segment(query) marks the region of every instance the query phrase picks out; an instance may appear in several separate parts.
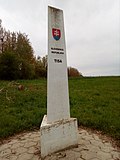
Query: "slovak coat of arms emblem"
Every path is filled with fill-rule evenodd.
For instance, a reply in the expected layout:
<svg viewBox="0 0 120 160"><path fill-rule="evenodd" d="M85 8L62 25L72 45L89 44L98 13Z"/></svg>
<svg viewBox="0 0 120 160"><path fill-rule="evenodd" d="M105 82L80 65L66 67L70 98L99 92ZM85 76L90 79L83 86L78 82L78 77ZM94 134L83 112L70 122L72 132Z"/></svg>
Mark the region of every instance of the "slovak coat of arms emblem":
<svg viewBox="0 0 120 160"><path fill-rule="evenodd" d="M52 28L52 33L53 37L57 42L59 40L61 36L61 32L60 29L58 29Z"/></svg>

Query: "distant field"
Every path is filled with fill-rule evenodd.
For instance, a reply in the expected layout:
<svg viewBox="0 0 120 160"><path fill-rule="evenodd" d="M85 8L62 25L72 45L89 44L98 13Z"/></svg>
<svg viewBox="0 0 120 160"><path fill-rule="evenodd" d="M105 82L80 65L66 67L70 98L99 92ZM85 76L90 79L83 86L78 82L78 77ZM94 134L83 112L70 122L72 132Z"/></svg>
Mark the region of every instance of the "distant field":
<svg viewBox="0 0 120 160"><path fill-rule="evenodd" d="M97 77L95 78L73 78L69 79L70 104L71 110L71 117L77 117L78 121L78 124L87 127L95 129L102 131L107 134L120 141L120 77ZM19 132L26 130L32 130L35 128L39 128L41 122L44 114L46 114L47 90L47 82L44 78L39 80L23 80L12 82L4 81L0 81L0 139L4 138ZM18 90L18 84L24 85L25 89L21 91Z"/></svg>

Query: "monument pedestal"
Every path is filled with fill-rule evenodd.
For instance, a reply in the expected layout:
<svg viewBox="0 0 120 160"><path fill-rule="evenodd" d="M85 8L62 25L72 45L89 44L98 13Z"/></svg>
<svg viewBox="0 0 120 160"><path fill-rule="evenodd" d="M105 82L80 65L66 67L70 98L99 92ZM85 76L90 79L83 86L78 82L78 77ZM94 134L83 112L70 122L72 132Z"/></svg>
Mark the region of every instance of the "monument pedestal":
<svg viewBox="0 0 120 160"><path fill-rule="evenodd" d="M41 158L43 158L48 155L55 152L71 147L77 147L78 145L78 138L77 140L78 135L77 120L76 118L72 118L64 120L62 120L52 123L47 123L47 116L45 115L41 124L40 130L41 138Z"/></svg>

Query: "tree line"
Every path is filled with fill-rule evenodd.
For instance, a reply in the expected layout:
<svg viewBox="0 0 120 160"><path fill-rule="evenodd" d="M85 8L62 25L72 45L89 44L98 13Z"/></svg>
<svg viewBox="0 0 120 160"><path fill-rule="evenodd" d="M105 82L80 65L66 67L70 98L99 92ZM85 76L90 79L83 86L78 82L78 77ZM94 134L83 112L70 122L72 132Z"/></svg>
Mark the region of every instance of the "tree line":
<svg viewBox="0 0 120 160"><path fill-rule="evenodd" d="M36 57L33 50L32 46L28 37L25 33L18 32L14 32L6 31L6 29L2 27L2 22L0 19L0 79L8 80L23 79L36 79L42 77L46 77L47 75L47 56L39 57L41 56ZM82 74L76 69L72 67L69 67L68 70L68 75L72 77L82 76Z"/></svg>

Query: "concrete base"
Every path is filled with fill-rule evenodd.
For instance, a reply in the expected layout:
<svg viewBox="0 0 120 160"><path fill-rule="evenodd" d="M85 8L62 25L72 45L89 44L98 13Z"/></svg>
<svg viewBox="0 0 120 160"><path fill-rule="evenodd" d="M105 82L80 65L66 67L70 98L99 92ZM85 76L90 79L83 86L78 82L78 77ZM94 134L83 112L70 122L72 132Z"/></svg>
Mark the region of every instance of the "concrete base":
<svg viewBox="0 0 120 160"><path fill-rule="evenodd" d="M72 118L65 120L63 120L50 124L47 123L47 116L45 115L42 122L40 129L41 139L41 157L42 159L46 156L50 154L64 149L67 148L74 146L78 146L78 133L77 120L76 118Z"/></svg>

